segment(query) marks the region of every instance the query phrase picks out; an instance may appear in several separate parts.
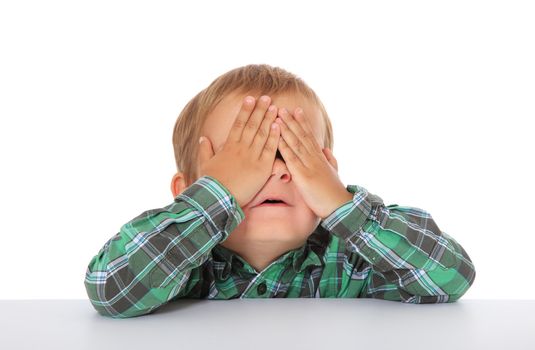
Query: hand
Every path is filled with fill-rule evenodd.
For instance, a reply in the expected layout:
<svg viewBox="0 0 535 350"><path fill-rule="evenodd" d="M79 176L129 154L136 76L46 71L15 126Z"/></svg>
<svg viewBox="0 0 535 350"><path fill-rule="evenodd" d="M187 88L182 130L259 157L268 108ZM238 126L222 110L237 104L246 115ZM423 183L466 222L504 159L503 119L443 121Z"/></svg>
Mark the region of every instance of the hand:
<svg viewBox="0 0 535 350"><path fill-rule="evenodd" d="M223 184L235 198L239 206L243 207L252 200L265 184L271 175L280 136L280 128L274 121L277 114L277 107L271 104L271 98L263 95L255 104L255 100L252 96L248 96L252 100L245 99L226 140L221 151L215 155L210 141L207 137L199 146L200 176L208 175L213 177Z"/></svg>
<svg viewBox="0 0 535 350"><path fill-rule="evenodd" d="M324 219L346 202L352 200L353 194L348 192L338 176L338 164L329 148L322 149L313 135L311 126L304 116L302 108L296 108L293 116L282 107L278 112L279 118L275 120L281 127L281 136L278 147L297 187L306 203L317 216Z"/></svg>

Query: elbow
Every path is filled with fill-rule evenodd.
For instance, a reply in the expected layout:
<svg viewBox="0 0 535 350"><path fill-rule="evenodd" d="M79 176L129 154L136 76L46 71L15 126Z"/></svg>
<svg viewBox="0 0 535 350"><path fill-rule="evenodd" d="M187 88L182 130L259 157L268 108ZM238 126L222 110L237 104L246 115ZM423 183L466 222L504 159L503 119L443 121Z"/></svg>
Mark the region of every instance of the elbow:
<svg viewBox="0 0 535 350"><path fill-rule="evenodd" d="M84 281L84 285L90 302L99 315L111 318L118 319L134 317L145 315L154 312L153 308L141 308L137 305L132 303L128 298L133 296L130 294L124 295L118 292L117 288L112 288L113 284L108 283L108 279L96 280L89 275L87 275Z"/></svg>
<svg viewBox="0 0 535 350"><path fill-rule="evenodd" d="M120 319L136 317L146 315L151 313L155 311L154 308L140 308L136 305L129 302L124 297L120 297L118 301L109 300L105 298L101 298L94 295L90 295L89 299L93 307L99 315L115 319Z"/></svg>
<svg viewBox="0 0 535 350"><path fill-rule="evenodd" d="M467 292L474 282L476 274L472 264L466 265L462 263L456 268L444 269L445 270L436 269L432 271L426 271L420 270L420 272L426 274L426 281L425 285L421 283L410 285L414 288L399 288L401 301L405 303L421 304L436 303L452 303L457 301Z"/></svg>

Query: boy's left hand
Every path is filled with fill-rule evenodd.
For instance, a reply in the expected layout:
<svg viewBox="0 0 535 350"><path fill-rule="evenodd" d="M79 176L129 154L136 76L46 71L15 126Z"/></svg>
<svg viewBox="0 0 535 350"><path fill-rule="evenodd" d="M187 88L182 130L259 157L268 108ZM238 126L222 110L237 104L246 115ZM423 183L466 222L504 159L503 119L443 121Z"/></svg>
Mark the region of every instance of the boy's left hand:
<svg viewBox="0 0 535 350"><path fill-rule="evenodd" d="M339 207L353 198L353 194L348 192L338 176L338 169L337 162L329 148L322 149L315 138L312 129L301 108L296 108L293 116L284 108L279 108L277 121L281 128L281 135L278 148L285 161L294 181L304 200L314 213L323 220Z"/></svg>

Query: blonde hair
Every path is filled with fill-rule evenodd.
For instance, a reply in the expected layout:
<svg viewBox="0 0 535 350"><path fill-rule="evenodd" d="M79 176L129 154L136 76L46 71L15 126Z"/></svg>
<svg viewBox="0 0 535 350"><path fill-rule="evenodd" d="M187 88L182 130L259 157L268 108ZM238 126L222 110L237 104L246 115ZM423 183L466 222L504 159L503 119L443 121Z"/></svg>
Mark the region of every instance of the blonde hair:
<svg viewBox="0 0 535 350"><path fill-rule="evenodd" d="M176 164L178 172L183 172L185 180L188 185L192 183L198 178L197 171L198 140L205 121L208 115L225 96L232 92L257 92L261 95L275 95L281 93L299 93L317 105L322 113L325 124L324 146L333 149L333 141L332 126L326 110L316 93L299 77L281 68L263 64L251 64L231 70L215 79L208 87L201 91L187 103L179 115L175 123L172 139Z"/></svg>

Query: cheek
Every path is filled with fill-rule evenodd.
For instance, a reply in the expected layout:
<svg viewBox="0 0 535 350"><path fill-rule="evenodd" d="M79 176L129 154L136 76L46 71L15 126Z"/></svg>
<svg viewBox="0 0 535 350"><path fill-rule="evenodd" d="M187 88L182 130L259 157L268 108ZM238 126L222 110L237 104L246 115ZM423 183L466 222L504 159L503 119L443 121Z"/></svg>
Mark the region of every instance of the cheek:
<svg viewBox="0 0 535 350"><path fill-rule="evenodd" d="M314 212L307 206L303 204L298 208L296 208L295 213L295 227L298 228L299 226L299 231L305 233L310 233L316 228L320 221L320 218L316 216Z"/></svg>

